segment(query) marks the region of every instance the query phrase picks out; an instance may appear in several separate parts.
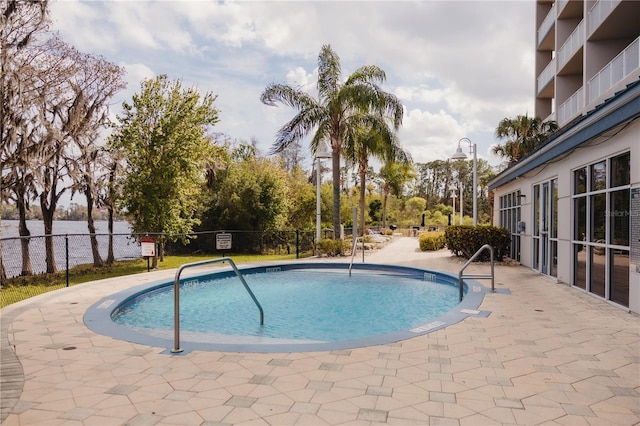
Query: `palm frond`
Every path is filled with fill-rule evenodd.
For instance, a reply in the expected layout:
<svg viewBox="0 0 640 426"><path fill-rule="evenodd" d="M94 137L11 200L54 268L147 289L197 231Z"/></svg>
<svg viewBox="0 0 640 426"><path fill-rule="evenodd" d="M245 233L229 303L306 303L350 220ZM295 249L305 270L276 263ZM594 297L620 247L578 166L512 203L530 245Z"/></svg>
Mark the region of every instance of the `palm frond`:
<svg viewBox="0 0 640 426"><path fill-rule="evenodd" d="M386 79L386 73L380 68L374 65L367 65L361 67L351 74L346 81L345 85L349 85L359 83L383 83Z"/></svg>
<svg viewBox="0 0 640 426"><path fill-rule="evenodd" d="M321 50L318 60L318 80L317 84L320 100L322 103L326 103L339 91L340 85L341 68L339 56L333 51L330 45L324 45Z"/></svg>
<svg viewBox="0 0 640 426"><path fill-rule="evenodd" d="M290 121L283 126L277 133L275 142L271 150L271 154L282 152L285 149L294 141L299 141L308 135L312 131L314 127L318 126L327 119L326 109L316 105L315 107L302 110Z"/></svg>
<svg viewBox="0 0 640 426"><path fill-rule="evenodd" d="M265 89L260 98L261 102L270 106L275 106L279 102L285 104L298 110L304 110L318 106L318 102L313 97L301 90L285 84L271 84Z"/></svg>

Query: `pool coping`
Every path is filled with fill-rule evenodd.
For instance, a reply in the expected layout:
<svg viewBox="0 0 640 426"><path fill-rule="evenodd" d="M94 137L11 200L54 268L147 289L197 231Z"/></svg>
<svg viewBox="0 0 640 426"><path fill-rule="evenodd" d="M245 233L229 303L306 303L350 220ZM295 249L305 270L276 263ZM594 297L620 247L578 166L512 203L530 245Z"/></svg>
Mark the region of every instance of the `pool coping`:
<svg viewBox="0 0 640 426"><path fill-rule="evenodd" d="M163 353L173 355L183 355L196 350L207 351L258 353L313 352L350 349L398 342L433 332L462 321L469 316L484 317L490 316L490 312L478 310L486 293L491 291L473 279L465 279L463 283L465 294L463 300L448 312L416 327L368 337L328 342L282 341L278 343L234 342L209 342L189 340L182 331L177 350L174 339L142 333L115 323L111 317L114 309L143 292L152 291L173 284L173 280L163 279L133 287L102 298L88 308L83 317L84 324L92 331L99 334L130 342L154 347L167 348ZM361 263L351 265L354 270L373 270L391 272L400 272L424 277L426 273L433 274L450 285L458 286L458 277L450 273L414 267L372 263ZM263 273L275 271L311 268L316 269L349 269L349 263L332 263L322 264L310 262L308 263L288 263L245 267L239 269L243 273ZM198 276L204 278L213 275L225 277L235 275L231 268L224 268L215 272ZM182 285L195 277L181 279ZM267 341L278 339L263 339Z"/></svg>

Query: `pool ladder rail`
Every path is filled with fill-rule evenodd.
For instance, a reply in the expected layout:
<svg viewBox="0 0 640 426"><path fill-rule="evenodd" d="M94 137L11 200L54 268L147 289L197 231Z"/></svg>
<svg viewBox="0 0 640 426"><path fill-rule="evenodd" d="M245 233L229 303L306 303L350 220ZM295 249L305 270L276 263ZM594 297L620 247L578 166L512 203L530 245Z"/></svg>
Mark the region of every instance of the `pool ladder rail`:
<svg viewBox="0 0 640 426"><path fill-rule="evenodd" d="M180 276L183 270L193 267L202 266L215 263L222 263L227 262L229 263L258 308L260 315L260 326L264 325L264 314L263 309L248 285L245 280L242 274L232 259L228 257L223 257L221 258L213 259L185 264L180 266L176 272L174 280L174 346L170 353L179 353L183 351L180 347L180 330L179 307L179 298Z"/></svg>
<svg viewBox="0 0 640 426"><path fill-rule="evenodd" d="M488 244L485 244L466 262L459 272L459 298L461 302L463 298L463 283L464 279L491 279L491 288L492 292L495 292L494 265L494 251L492 246ZM483 251L488 249L490 253L490 260L491 274L464 274L464 271Z"/></svg>

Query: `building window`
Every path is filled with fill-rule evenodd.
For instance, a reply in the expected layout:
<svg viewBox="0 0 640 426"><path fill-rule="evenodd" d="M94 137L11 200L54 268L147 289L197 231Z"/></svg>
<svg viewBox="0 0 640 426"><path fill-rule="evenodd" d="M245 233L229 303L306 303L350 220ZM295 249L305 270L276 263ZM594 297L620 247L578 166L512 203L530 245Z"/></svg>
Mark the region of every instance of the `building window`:
<svg viewBox="0 0 640 426"><path fill-rule="evenodd" d="M573 264L574 268L573 284L592 293L625 306L629 307L629 260L630 248L629 244L630 224L630 153L625 153L581 168L573 172L573 207L574 223L572 243L574 248Z"/></svg>
<svg viewBox="0 0 640 426"><path fill-rule="evenodd" d="M500 225L510 231L511 235L511 244L509 257L517 261L520 261L520 233L518 229L518 224L521 220L520 191L516 191L500 197Z"/></svg>

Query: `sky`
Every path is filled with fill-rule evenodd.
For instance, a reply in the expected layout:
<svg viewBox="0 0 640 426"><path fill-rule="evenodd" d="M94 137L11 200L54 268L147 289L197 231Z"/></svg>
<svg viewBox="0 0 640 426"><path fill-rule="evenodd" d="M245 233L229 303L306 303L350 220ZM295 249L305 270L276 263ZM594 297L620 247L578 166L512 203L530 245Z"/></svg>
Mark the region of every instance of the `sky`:
<svg viewBox="0 0 640 426"><path fill-rule="evenodd" d="M453 154L460 139L466 137L477 146L478 157L497 165L502 161L490 153L496 127L501 119L527 113L533 115L534 89L534 1L195 1L67 1L53 0L51 4L52 29L60 32L64 40L83 52L101 56L125 68L127 87L113 99L112 112L117 115L121 104L139 92L142 80L164 74L198 90L215 94L220 120L213 129L231 138L246 141L256 140L261 151L268 154L279 128L292 118L297 111L285 105L269 106L260 103L261 94L270 83L290 84L315 95L318 53L328 43L340 58L344 79L362 65L376 65L386 71L387 79L381 88L396 95L405 106L403 124L398 134L401 142L416 162L445 160ZM304 154L310 162L311 156L307 139L302 142ZM468 143L462 143L463 150L469 155Z"/></svg>

